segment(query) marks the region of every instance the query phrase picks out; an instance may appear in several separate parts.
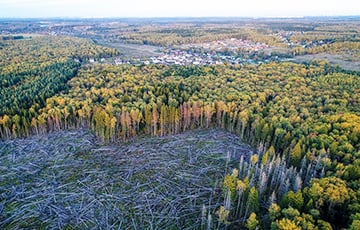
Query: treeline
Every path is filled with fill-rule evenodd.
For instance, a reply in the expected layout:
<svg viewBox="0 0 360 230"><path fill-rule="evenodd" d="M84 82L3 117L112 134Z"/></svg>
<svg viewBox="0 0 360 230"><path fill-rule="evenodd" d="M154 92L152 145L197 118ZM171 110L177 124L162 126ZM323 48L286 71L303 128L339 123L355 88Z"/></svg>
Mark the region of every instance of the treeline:
<svg viewBox="0 0 360 230"><path fill-rule="evenodd" d="M355 59L360 57L360 42L356 42L347 41L343 42L338 42L327 44L320 45L307 48L299 47L293 48L292 51L293 54L296 55L312 54L327 53L337 55L342 55L351 56L355 61Z"/></svg>
<svg viewBox="0 0 360 230"><path fill-rule="evenodd" d="M104 35L102 30L93 32L101 34L102 39L112 42L122 42L138 44L162 46L167 47L176 46L193 43L200 43L233 38L248 40L255 42L265 43L269 45L274 45L282 47L285 45L279 37L274 35L272 29L266 26L257 24L251 24L244 25L240 23L238 24L214 24L210 23L198 24L183 22L185 23L172 23L158 24L157 26L141 25L127 25L127 29L124 29L124 25L119 28L109 28L110 32Z"/></svg>
<svg viewBox="0 0 360 230"><path fill-rule="evenodd" d="M220 226L244 226L265 227L272 223L275 229L287 229L280 227L289 224L294 225L296 229L309 225L319 226L324 225L336 228L349 226L357 223L360 210L358 189L360 177L359 149L360 127L360 82L357 75L340 72L336 69L329 68L325 63L316 63L309 65L303 65L291 63L271 63L259 65L231 66L226 65L212 66L164 66L158 65L134 66L88 65L78 71L77 76L68 81L69 91L45 99L46 104L43 108L29 107L33 114L19 115L3 115L0 120L0 136L5 137L25 136L31 134L40 134L65 129L82 127L91 128L103 142L127 141L140 135L151 135L158 136L182 132L189 129L219 127L238 134L242 139L258 149L258 155L253 156L250 163L242 162L233 174L226 177L224 183L225 202L217 214ZM349 195L338 200L336 191L345 191ZM274 208L276 212L275 216L269 217ZM328 191L328 184L333 189Z"/></svg>
<svg viewBox="0 0 360 230"><path fill-rule="evenodd" d="M31 71L38 68L53 64L53 62L63 62L68 60L66 59L76 59L79 61L85 61L91 58L97 59L114 56L119 54L117 50L112 49L96 45L90 40L71 37L57 36L34 36L30 39L4 41L0 41L0 61L1 74L5 75L9 74L14 76L25 71Z"/></svg>
<svg viewBox="0 0 360 230"><path fill-rule="evenodd" d="M360 42L360 28L358 24L354 23L355 24L350 23L350 24L333 23L328 25L325 24L321 25L322 24L315 25L314 29L310 31L295 32L288 36L288 40L290 43L291 53L294 55L315 54L324 53L338 55L342 55L355 59L360 57L359 48Z"/></svg>
<svg viewBox="0 0 360 230"><path fill-rule="evenodd" d="M24 39L24 36L22 35L11 35L7 36L0 36L0 40L5 40L3 41L10 40L17 40Z"/></svg>

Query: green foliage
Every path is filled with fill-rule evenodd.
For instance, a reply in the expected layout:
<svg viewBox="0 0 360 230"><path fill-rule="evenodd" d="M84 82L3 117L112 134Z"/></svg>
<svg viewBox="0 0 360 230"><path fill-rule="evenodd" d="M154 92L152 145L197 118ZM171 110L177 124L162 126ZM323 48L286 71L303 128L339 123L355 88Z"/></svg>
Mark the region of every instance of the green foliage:
<svg viewBox="0 0 360 230"><path fill-rule="evenodd" d="M295 220L295 218L300 216L300 213L297 209L290 207L285 209L284 209L281 211L284 217L291 220Z"/></svg>
<svg viewBox="0 0 360 230"><path fill-rule="evenodd" d="M281 212L280 214L281 209L280 206L275 203L272 203L270 206L268 211L269 213L270 220L273 221L277 219L280 216Z"/></svg>
<svg viewBox="0 0 360 230"><path fill-rule="evenodd" d="M318 219L320 216L320 211L316 209L311 209L309 212L312 216L314 219Z"/></svg>
<svg viewBox="0 0 360 230"><path fill-rule="evenodd" d="M272 223L271 228L273 230L301 230L301 227L298 227L293 221L286 218L284 218L282 219Z"/></svg>
<svg viewBox="0 0 360 230"><path fill-rule="evenodd" d="M230 224L229 223L228 219L229 215L229 210L226 210L224 206L221 206L217 212L216 213L218 217L218 219L220 223L224 223L226 225Z"/></svg>
<svg viewBox="0 0 360 230"><path fill-rule="evenodd" d="M344 174L344 178L346 178L348 180L360 180L360 166L358 165L350 165L346 167Z"/></svg>
<svg viewBox="0 0 360 230"><path fill-rule="evenodd" d="M301 210L304 204L304 199L301 190L299 190L295 193L292 191L290 191L285 194L284 195L281 200L281 207L285 208L288 207L292 207L296 209Z"/></svg>
<svg viewBox="0 0 360 230"><path fill-rule="evenodd" d="M331 230L333 229L331 225L329 225L331 224L327 222L322 220L318 220L317 225L318 223L318 229L321 230Z"/></svg>
<svg viewBox="0 0 360 230"><path fill-rule="evenodd" d="M253 165L257 164L258 160L259 160L259 158L257 154L255 154L251 156L250 160Z"/></svg>
<svg viewBox="0 0 360 230"><path fill-rule="evenodd" d="M297 226L301 226L302 229L313 230L318 229L315 226L315 221L312 217L311 215L303 213L302 215L295 218L295 222Z"/></svg>
<svg viewBox="0 0 360 230"><path fill-rule="evenodd" d="M301 142L298 142L295 146L293 150L291 151L290 156L290 161L291 165L293 165L295 167L299 167L301 160L302 156L301 147Z"/></svg>
<svg viewBox="0 0 360 230"><path fill-rule="evenodd" d="M347 213L349 212L349 202L355 193L346 185L345 181L335 177L328 177L320 179L313 179L310 184L309 188L304 189L304 195L310 199L309 203L314 205L308 205L307 209L308 208L317 208L320 212L320 218L324 220L329 220L332 224L335 220L336 222L345 224L349 221L349 217ZM342 220L337 218L342 215ZM312 215L316 218L316 216Z"/></svg>
<svg viewBox="0 0 360 230"><path fill-rule="evenodd" d="M360 229L360 220L353 220L350 226L349 230L356 230Z"/></svg>
<svg viewBox="0 0 360 230"><path fill-rule="evenodd" d="M226 175L224 179L224 188L228 191L230 191L231 199L234 200L236 194L237 184L238 186L237 182L238 180L236 179L238 178L233 175Z"/></svg>
<svg viewBox="0 0 360 230"><path fill-rule="evenodd" d="M257 219L257 217L255 213L253 212L252 212L246 222L246 228L250 230L254 230L258 228L259 222Z"/></svg>
<svg viewBox="0 0 360 230"><path fill-rule="evenodd" d="M81 61L85 61L91 58L96 58L105 57L117 54L115 50L97 46L88 40L75 38L63 37L59 37L40 36L30 39L5 41L2 43L6 46L6 50L0 49L0 137L8 137L28 136L34 125L38 135L39 128L35 119L41 112L39 110L46 106L55 106L46 100L70 88L66 83L77 74ZM67 114L62 115L53 113L59 109L52 109L48 115L56 120L56 124L49 125L50 131L60 129L60 119L68 119Z"/></svg>
<svg viewBox="0 0 360 230"><path fill-rule="evenodd" d="M282 212L275 206L270 207L273 226L279 229L285 229L285 224L289 224L290 229L297 229L296 225L300 226L322 224L323 219L338 227L347 227L351 222L348 217L359 209L360 194L355 192L359 190L360 82L357 75L336 69L330 69L326 63L298 64L283 62L278 63L272 62L260 65L177 66L149 65L143 66L95 64L81 65L91 58L97 59L118 54L114 50L100 47L87 40L62 37L42 37L31 40L18 40L0 41L6 49L0 49L0 138L7 138L37 134L78 127L91 128L102 142L128 141L140 135L162 136L192 129L217 127L229 130L237 134L249 144L262 150L269 148L265 153L260 151L254 154L234 172L224 177L224 188L230 192L232 204L229 210L219 209L219 218L224 224L230 218L245 220L251 212L258 212L260 204L270 204L280 200ZM153 36L147 41L172 44L188 41L185 37L175 41L156 40ZM143 41L148 31L140 35L129 36L136 42ZM245 30L247 36L255 39L258 32ZM312 215L314 223L305 215ZM261 35L258 40L267 40Z"/></svg>
<svg viewBox="0 0 360 230"><path fill-rule="evenodd" d="M254 187L253 186L250 190L249 197L249 201L248 199L249 205L248 203L249 209L253 212L257 212L259 209L259 199L258 190Z"/></svg>
<svg viewBox="0 0 360 230"><path fill-rule="evenodd" d="M348 201L349 201L350 197L351 189L347 188L345 181L338 178L332 177L326 177L328 178L316 179L312 179L309 189L306 190L308 195L315 203L316 207L331 206L337 205L341 205Z"/></svg>
<svg viewBox="0 0 360 230"><path fill-rule="evenodd" d="M273 146L270 146L268 150L266 151L261 160L261 162L263 165L267 165L266 164L269 160L270 159L275 156L275 150Z"/></svg>

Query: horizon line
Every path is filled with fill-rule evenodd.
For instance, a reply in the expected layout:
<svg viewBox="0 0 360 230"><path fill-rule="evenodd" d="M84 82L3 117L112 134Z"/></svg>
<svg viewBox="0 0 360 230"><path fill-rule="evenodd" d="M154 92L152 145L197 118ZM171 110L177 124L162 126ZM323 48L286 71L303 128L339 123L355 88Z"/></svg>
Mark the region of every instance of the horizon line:
<svg viewBox="0 0 360 230"><path fill-rule="evenodd" d="M128 16L124 17L118 16L63 16L41 17L23 17L19 16L11 17L0 17L1 20L6 19L205 19L209 18L214 19L292 19L315 18L331 18L354 17L360 17L360 13L359 15L315 15L293 16Z"/></svg>

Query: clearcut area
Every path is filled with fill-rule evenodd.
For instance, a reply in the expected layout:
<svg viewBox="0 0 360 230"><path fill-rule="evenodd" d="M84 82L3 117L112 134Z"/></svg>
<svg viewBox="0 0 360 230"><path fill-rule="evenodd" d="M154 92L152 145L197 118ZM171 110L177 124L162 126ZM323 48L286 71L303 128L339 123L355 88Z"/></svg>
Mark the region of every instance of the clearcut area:
<svg viewBox="0 0 360 230"><path fill-rule="evenodd" d="M223 200L221 196L223 192L220 186L226 173L238 166L241 154L248 160L253 151L248 145L242 143L238 137L230 133L217 129L192 131L181 134L163 137L141 138L125 144L103 145L97 142L95 137L89 130L65 131L31 138L0 141L0 226L6 229L41 227L48 228L103 229L107 228L116 229L198 229L207 219L209 213L214 214Z"/></svg>

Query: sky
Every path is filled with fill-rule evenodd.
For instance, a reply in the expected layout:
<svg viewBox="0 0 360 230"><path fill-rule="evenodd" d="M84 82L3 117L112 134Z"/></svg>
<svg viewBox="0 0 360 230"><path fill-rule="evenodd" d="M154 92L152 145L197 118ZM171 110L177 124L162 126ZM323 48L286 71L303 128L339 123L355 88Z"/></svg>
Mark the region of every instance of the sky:
<svg viewBox="0 0 360 230"><path fill-rule="evenodd" d="M360 0L254 0L0 0L0 18L34 18L57 17L88 17L92 18L105 17L291 17L314 16L360 16Z"/></svg>

